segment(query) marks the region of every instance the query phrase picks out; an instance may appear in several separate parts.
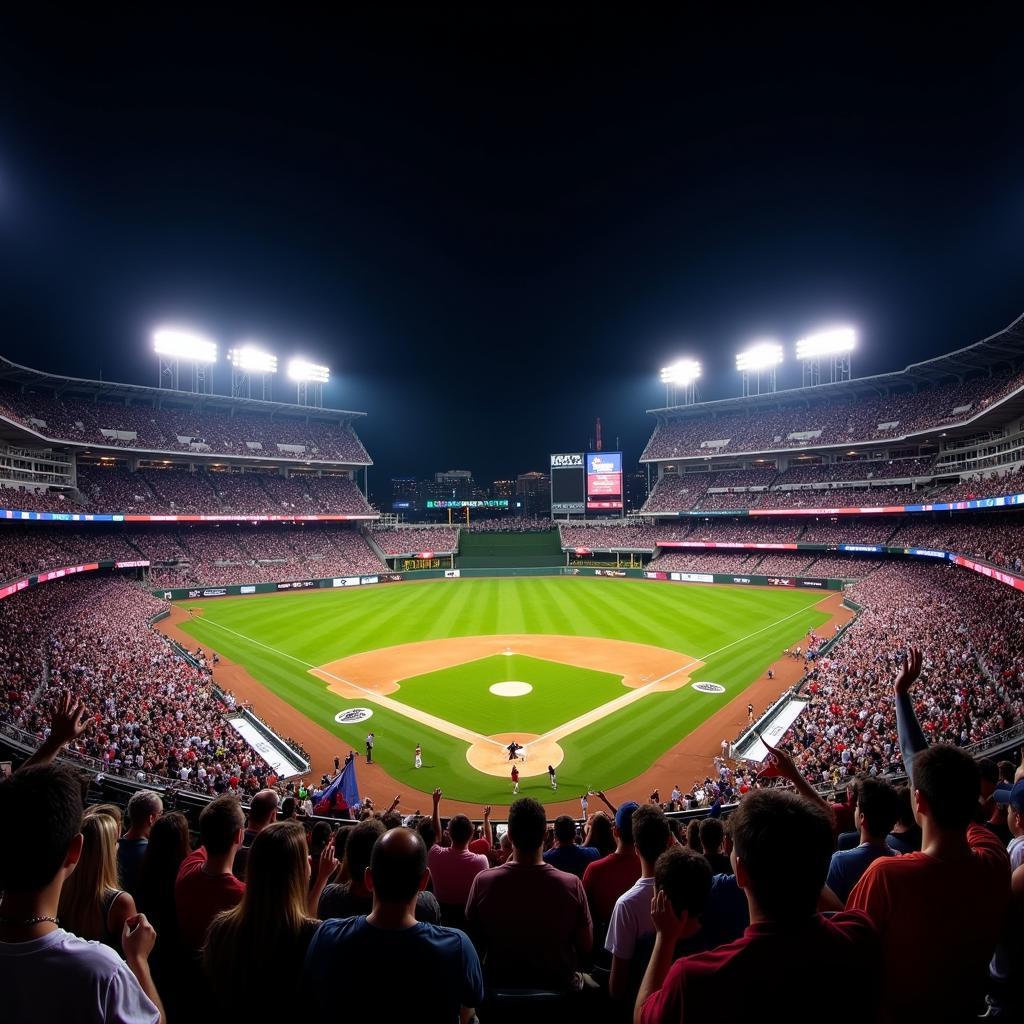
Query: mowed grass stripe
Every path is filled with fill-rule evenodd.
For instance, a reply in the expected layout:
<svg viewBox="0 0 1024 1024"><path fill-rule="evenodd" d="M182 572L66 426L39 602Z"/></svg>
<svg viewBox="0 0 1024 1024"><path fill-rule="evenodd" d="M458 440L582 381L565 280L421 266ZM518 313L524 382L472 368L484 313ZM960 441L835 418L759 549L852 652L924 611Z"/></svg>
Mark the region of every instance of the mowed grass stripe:
<svg viewBox="0 0 1024 1024"><path fill-rule="evenodd" d="M333 716L345 707L367 706L367 700L343 700L284 653L317 665L366 650L433 638L444 628L448 636L527 632L606 637L662 646L698 658L763 629L761 633L711 657L698 675L727 687L724 695L705 695L688 688L671 693L655 693L561 741L566 758L559 770L560 796L589 783L601 787L625 783L655 763L660 755L755 679L783 649L801 640L810 626L820 624L826 616L810 607L824 596L818 593L654 584L638 581L550 578L465 580L199 602L204 616L183 624L184 629L236 661L300 711L338 736L340 754L349 746L361 750L367 725L337 726ZM399 782L427 791L439 784L453 798L484 802L509 800L509 786L503 780L478 773L465 762L466 744L377 706L371 723L377 736L376 758ZM544 778L525 782L520 791L545 798L551 793ZM277 654L217 629L217 622L277 649ZM427 767L416 773L412 767L412 749L421 742ZM505 722L495 722L487 733L505 732ZM568 706L561 721L570 720L579 710Z"/></svg>

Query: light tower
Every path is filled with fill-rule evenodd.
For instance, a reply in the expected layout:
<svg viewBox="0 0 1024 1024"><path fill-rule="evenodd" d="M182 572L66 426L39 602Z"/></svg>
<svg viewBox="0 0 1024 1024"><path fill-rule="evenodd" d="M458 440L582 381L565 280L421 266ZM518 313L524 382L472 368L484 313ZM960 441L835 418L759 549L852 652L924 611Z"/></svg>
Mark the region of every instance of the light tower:
<svg viewBox="0 0 1024 1024"><path fill-rule="evenodd" d="M200 334L181 328L166 326L157 328L152 334L153 348L159 359L158 387L176 390L184 390L200 394L209 394L212 390L212 366L217 360L217 344ZM181 387L181 364L185 364L188 386Z"/></svg>
<svg viewBox="0 0 1024 1024"><path fill-rule="evenodd" d="M660 380L666 387L666 406L673 406L678 404L679 391L682 391L682 405L693 405L697 399L697 389L696 382L701 376L701 365L698 361L691 359L682 359L660 370Z"/></svg>
<svg viewBox="0 0 1024 1024"><path fill-rule="evenodd" d="M754 394L773 393L777 390L776 368L783 360L783 350L781 345L773 339L766 339L752 343L750 347L736 356L736 367L742 376L742 394L744 397Z"/></svg>
<svg viewBox="0 0 1024 1024"><path fill-rule="evenodd" d="M796 357L803 362L803 386L807 387L822 383L822 361L828 360L830 382L851 380L851 352L856 347L857 337L856 330L851 327L838 327L828 329L798 340L796 344Z"/></svg>
<svg viewBox="0 0 1024 1024"><path fill-rule="evenodd" d="M329 381L329 368L325 366L314 364L300 357L295 357L289 361L287 370L289 378L296 383L297 404L301 405L323 407L323 385Z"/></svg>
<svg viewBox="0 0 1024 1024"><path fill-rule="evenodd" d="M277 371L277 357L254 344L247 342L228 351L228 358L232 365L231 397L258 398L264 400L272 400L272 386L273 378Z"/></svg>

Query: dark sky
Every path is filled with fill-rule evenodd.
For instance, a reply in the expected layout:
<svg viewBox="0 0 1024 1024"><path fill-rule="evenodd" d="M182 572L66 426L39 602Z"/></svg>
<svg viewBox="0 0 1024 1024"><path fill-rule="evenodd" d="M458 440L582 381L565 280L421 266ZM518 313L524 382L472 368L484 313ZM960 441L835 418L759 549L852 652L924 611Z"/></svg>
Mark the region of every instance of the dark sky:
<svg viewBox="0 0 1024 1024"><path fill-rule="evenodd" d="M769 333L787 341L824 322L850 320L862 331L854 373L881 372L973 341L1002 327L1024 310L1024 81L1015 26L992 18L928 14L928 21L873 19L851 9L787 21L732 9L719 25L686 16L500 13L500 8L316 20L308 11L285 16L189 14L185 8L112 16L93 4L76 15L36 4L32 22L7 19L0 36L0 303L4 355L37 368L155 384L147 332L162 318L193 323L227 344L247 334L262 337L282 355L301 351L335 369L326 404L368 411L360 430L377 465L370 479L470 467L482 481L544 466L548 452L583 448L600 414L608 448L618 435L632 464L650 431L644 409L664 403L657 369L680 353L704 360L706 398L737 394L733 354L751 337Z"/></svg>

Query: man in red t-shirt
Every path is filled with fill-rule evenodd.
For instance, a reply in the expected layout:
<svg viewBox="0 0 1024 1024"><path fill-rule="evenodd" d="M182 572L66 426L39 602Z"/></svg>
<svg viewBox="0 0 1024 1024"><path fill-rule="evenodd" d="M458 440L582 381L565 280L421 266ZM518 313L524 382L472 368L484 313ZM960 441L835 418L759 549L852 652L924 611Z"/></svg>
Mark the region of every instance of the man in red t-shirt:
<svg viewBox="0 0 1024 1024"><path fill-rule="evenodd" d="M240 902L245 891L245 884L231 873L235 856L242 843L245 821L240 803L235 796L225 795L214 800L202 811L199 821L201 845L182 862L175 883L175 901L180 932L183 942L194 951L202 949L210 923L219 912L233 908Z"/></svg>
<svg viewBox="0 0 1024 1024"><path fill-rule="evenodd" d="M640 1024L705 1024L747 1024L764 1016L766 1001L782 982L792 982L800 1003L834 1024L861 1024L874 1019L872 1002L880 972L879 940L868 916L859 912L841 912L828 919L815 911L833 849L832 823L826 808L788 791L763 789L747 795L731 818L735 876L747 899L750 923L742 937L708 952L671 960L678 940L693 930L688 911L677 916L664 891L656 891L651 908L656 931L654 948L637 999L633 1020ZM856 982L857 999L836 998L834 976L837 963Z"/></svg>
<svg viewBox="0 0 1024 1024"><path fill-rule="evenodd" d="M519 790L519 778L520 774L517 766L513 765L511 772L511 779L513 783L513 794L518 794Z"/></svg>
<svg viewBox="0 0 1024 1024"><path fill-rule="evenodd" d="M971 823L979 807L981 784L979 765L964 751L944 743L928 747L915 714L909 690L921 671L922 655L912 648L895 682L897 729L904 763L908 768L914 815L922 831L922 851L878 860L871 864L848 897L847 908L865 911L880 929L883 946L882 1012L884 1021L902 1022L911 1019L938 1021L970 1019L977 1014L987 974L986 967L998 941L1009 903L1010 861L999 839L983 826Z"/></svg>
<svg viewBox="0 0 1024 1024"><path fill-rule="evenodd" d="M593 940L592 924L581 879L544 863L541 853L546 829L545 809L531 798L520 798L511 805L507 830L515 850L514 860L479 873L473 880L466 906L467 928L482 958L489 987L532 988L565 991L578 987L577 973L583 960L590 954Z"/></svg>
<svg viewBox="0 0 1024 1024"><path fill-rule="evenodd" d="M641 865L633 844L632 813L640 805L633 800L621 805L615 812L615 823L612 829L616 839L616 849L610 854L587 865L583 875L584 887L595 926L595 945L599 939L603 945L603 937L617 899L633 886L640 877Z"/></svg>

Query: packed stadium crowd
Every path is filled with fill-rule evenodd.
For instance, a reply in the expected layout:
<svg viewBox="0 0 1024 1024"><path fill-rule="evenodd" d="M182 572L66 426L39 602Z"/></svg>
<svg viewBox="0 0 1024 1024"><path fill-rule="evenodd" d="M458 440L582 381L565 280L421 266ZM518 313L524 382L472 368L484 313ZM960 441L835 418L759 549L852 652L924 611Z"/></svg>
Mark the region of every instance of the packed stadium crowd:
<svg viewBox="0 0 1024 1024"><path fill-rule="evenodd" d="M93 526L84 529L61 525L28 524L0 526L0 579L9 579L25 574L106 559L173 564L153 565L149 576L154 586L264 582L377 573L386 568L355 528L338 524L319 523L302 526L271 524L255 527L232 524L185 524L172 527L155 525L136 528Z"/></svg>
<svg viewBox="0 0 1024 1024"><path fill-rule="evenodd" d="M60 692L68 692L84 706L91 728L68 746L70 755L90 759L98 770L142 782L158 777L173 779L203 793L254 792L270 771L266 764L222 718L231 709L214 690L209 669L195 667L146 624L149 618L166 607L134 583L114 576L105 579L56 581L0 602L0 653L4 674L2 721L43 737Z"/></svg>
<svg viewBox="0 0 1024 1024"><path fill-rule="evenodd" d="M544 806L528 796L514 801L499 842L486 807L479 829L463 814L442 818L443 793L435 789L429 815L367 810L358 822L302 824L296 803L269 787L253 794L247 815L235 794L217 796L200 813L195 847L185 815L165 809L158 793L140 789L126 806L84 805L80 778L54 763L65 744L79 743L91 730L90 715L66 692L49 711L47 736L35 753L0 785L0 814L11 840L0 846L0 984L11 1019L162 1022L221 1020L249 996L259 1000L245 1012L270 1020L295 1012L298 991L309 1014L337 1016L342 978L344 1012L357 1019L378 1016L383 991L408 991L426 1022L555 1022L578 1016L596 1022L740 1024L759 1014L780 980L799 968L799 999L840 1022L892 1024L911 1019L957 1024L982 1016L1019 1019L1024 950L1024 764L980 765L934 730L932 666L900 633L879 659L875 716L892 719L892 761L906 768L910 782L902 790L869 773L850 780L846 799L828 803L809 785L802 753L773 748L757 775L716 760L714 772L685 793L674 785L669 807L711 802L708 817L687 824L667 816L657 794L615 805L599 792L603 808L579 821L562 814L550 825ZM735 810L722 820L723 794L743 796ZM856 992L835 998L838 969Z"/></svg>
<svg viewBox="0 0 1024 1024"><path fill-rule="evenodd" d="M49 439L150 451L196 453L239 456L257 454L275 458L296 458L364 465L371 461L350 424L311 416L263 415L227 409L154 406L147 403L130 404L57 397L43 390L22 390L0 383L0 415Z"/></svg>
<svg viewBox="0 0 1024 1024"><path fill-rule="evenodd" d="M476 533L521 533L546 532L552 529L552 521L548 516L513 516L497 518L479 518L471 520L468 525L463 525L460 529Z"/></svg>
<svg viewBox="0 0 1024 1024"><path fill-rule="evenodd" d="M924 649L924 675L918 691L917 712L930 739L964 746L981 741L1024 723L1024 645L1021 628L1024 613L1019 592L955 567L899 563L884 565L848 592L865 609L825 658L816 659L810 650L812 673L807 689L812 699L782 743L791 749L799 767L816 783L832 785L854 773L884 774L901 770L894 712L883 700L899 655L893 637L910 636Z"/></svg>
<svg viewBox="0 0 1024 1024"><path fill-rule="evenodd" d="M866 395L834 396L834 400L810 405L771 407L765 402L755 403L742 412L692 413L660 421L641 458L659 459L765 451L819 444L856 444L889 440L923 430L938 428L967 420L1024 385L1024 374L1018 371L1007 371L987 377L927 387L914 392L870 397Z"/></svg>
<svg viewBox="0 0 1024 1024"><path fill-rule="evenodd" d="M446 527L430 527L426 528L380 528L373 531L371 535L373 541L389 556L396 556L427 552L447 554L458 550L458 528Z"/></svg>

